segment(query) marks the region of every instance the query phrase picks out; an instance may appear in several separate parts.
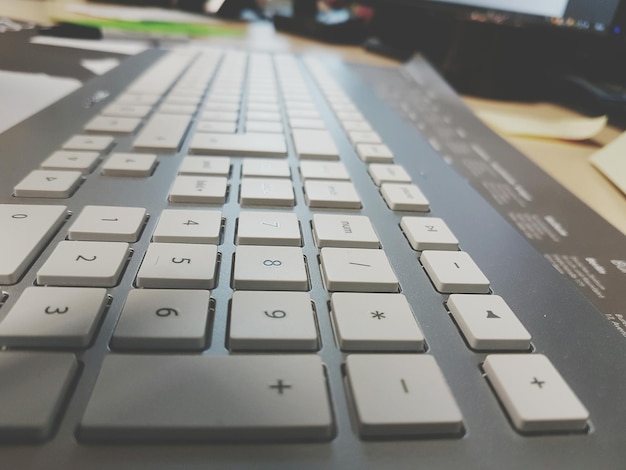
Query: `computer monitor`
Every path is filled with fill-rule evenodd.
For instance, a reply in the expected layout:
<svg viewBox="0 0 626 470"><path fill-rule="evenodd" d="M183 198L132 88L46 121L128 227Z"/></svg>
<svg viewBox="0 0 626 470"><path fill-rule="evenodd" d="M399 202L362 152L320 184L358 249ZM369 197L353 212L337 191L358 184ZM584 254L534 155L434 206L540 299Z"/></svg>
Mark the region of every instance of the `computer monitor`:
<svg viewBox="0 0 626 470"><path fill-rule="evenodd" d="M623 37L626 12L626 1L622 0L361 0L376 11L371 28L372 33L386 49L423 53L436 65L445 77L461 92L498 98L539 99L566 89L560 82L566 76L586 77L592 80L626 84L626 42Z"/></svg>

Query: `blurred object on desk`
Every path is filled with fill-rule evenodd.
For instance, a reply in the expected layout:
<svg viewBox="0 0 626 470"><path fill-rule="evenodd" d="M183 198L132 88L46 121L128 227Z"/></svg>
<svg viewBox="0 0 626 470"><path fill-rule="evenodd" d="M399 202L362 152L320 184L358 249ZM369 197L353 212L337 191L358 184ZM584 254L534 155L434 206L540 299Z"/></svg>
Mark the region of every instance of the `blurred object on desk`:
<svg viewBox="0 0 626 470"><path fill-rule="evenodd" d="M590 158L590 162L626 196L626 132L600 150L594 153ZM626 219L626 212L624 216Z"/></svg>

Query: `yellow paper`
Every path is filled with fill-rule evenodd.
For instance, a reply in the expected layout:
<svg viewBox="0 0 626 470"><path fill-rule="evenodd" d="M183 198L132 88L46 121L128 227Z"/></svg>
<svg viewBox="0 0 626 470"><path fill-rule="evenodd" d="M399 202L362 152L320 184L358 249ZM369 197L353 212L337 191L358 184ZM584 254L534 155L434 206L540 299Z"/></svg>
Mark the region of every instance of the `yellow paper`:
<svg viewBox="0 0 626 470"><path fill-rule="evenodd" d="M590 162L621 191L626 195L626 133L623 134L600 150L591 155Z"/></svg>

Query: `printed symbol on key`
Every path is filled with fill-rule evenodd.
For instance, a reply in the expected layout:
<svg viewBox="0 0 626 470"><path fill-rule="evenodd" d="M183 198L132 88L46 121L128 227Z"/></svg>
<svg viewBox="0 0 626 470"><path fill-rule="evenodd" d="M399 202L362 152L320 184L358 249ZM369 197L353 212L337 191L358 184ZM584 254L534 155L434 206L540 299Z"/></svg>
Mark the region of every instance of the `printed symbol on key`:
<svg viewBox="0 0 626 470"><path fill-rule="evenodd" d="M530 384L535 385L537 385L539 389L542 389L545 384L545 381L542 381L535 377L534 377Z"/></svg>
<svg viewBox="0 0 626 470"><path fill-rule="evenodd" d="M282 261L278 260L266 259L261 263L265 266L269 267L273 266L277 267L282 265Z"/></svg>
<svg viewBox="0 0 626 470"><path fill-rule="evenodd" d="M492 319L500 319L501 317L497 315L492 311L491 310L487 310L487 317L485 318Z"/></svg>
<svg viewBox="0 0 626 470"><path fill-rule="evenodd" d="M279 222L262 222L262 225L271 226L269 227L279 228L280 226Z"/></svg>
<svg viewBox="0 0 626 470"><path fill-rule="evenodd" d="M283 394L283 390L292 388L291 387L291 385L284 384L282 379L279 379L275 385L270 385L269 389L274 389L278 391L278 394L282 395Z"/></svg>
<svg viewBox="0 0 626 470"><path fill-rule="evenodd" d="M168 317L172 315L177 317L180 313L174 308L170 308L167 307L163 308L159 308L155 313L158 317L163 318L164 318Z"/></svg>
<svg viewBox="0 0 626 470"><path fill-rule="evenodd" d="M349 262L349 264L357 266L370 267L371 267L371 265L362 263L353 262Z"/></svg>
<svg viewBox="0 0 626 470"><path fill-rule="evenodd" d="M275 310L271 311L265 310L264 313L267 317L277 319L281 319L286 317L287 315L285 311L281 310Z"/></svg>
<svg viewBox="0 0 626 470"><path fill-rule="evenodd" d="M371 314L373 319L379 319L377 320L385 319L386 317L384 312L381 312L377 310L369 313Z"/></svg>

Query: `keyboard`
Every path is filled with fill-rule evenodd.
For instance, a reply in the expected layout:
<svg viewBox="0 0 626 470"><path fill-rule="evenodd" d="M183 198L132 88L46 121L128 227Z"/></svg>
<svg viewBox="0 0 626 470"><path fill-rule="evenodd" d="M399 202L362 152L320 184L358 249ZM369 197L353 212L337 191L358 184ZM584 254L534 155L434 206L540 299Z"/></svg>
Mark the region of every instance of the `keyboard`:
<svg viewBox="0 0 626 470"><path fill-rule="evenodd" d="M183 46L169 51L153 50L128 59L121 66L0 136L0 345L0 458L6 468L415 468L620 468L625 460L626 368L624 338L443 160L431 144L372 92L371 88L342 62L308 57Z"/></svg>

